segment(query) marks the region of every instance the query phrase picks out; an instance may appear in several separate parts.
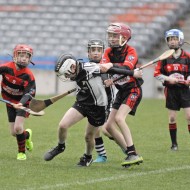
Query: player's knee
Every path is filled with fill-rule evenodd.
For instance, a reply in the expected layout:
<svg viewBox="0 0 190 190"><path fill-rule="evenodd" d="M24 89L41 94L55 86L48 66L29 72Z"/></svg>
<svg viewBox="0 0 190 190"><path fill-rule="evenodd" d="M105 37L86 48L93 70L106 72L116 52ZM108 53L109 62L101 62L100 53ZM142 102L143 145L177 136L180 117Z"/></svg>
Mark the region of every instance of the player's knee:
<svg viewBox="0 0 190 190"><path fill-rule="evenodd" d="M186 117L188 123L190 123L190 115L189 113Z"/></svg>
<svg viewBox="0 0 190 190"><path fill-rule="evenodd" d="M65 129L69 128L69 124L68 126L66 123L60 122L58 127L61 129Z"/></svg>
<svg viewBox="0 0 190 190"><path fill-rule="evenodd" d="M176 117L172 116L170 116L169 119L169 123L176 123Z"/></svg>
<svg viewBox="0 0 190 190"><path fill-rule="evenodd" d="M117 116L116 114L115 120L116 124L120 126L120 125L124 120L125 119L120 116Z"/></svg>
<svg viewBox="0 0 190 190"><path fill-rule="evenodd" d="M13 135L16 134L14 135L18 134L22 134L23 132L23 128L21 126L17 126L14 128Z"/></svg>

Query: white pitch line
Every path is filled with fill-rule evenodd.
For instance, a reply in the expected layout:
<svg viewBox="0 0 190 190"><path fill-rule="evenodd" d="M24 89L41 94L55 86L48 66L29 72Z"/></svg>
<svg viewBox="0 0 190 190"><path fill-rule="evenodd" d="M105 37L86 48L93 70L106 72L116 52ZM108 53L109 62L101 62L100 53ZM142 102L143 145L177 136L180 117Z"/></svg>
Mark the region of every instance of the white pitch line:
<svg viewBox="0 0 190 190"><path fill-rule="evenodd" d="M190 165L184 165L186 166L177 167L167 168L156 170L154 170L146 172L140 172L131 174L127 173L125 174L127 175L112 176L104 178L92 179L93 180L80 181L76 181L72 183L63 183L51 185L46 185L39 187L41 186L31 188L21 189L24 190L41 190L45 189L45 190L49 189L60 188L64 188L74 186L83 186L89 184L99 183L109 181L113 181L121 179L131 178L135 177L159 174L165 174L171 172L182 170L188 170L190 169Z"/></svg>

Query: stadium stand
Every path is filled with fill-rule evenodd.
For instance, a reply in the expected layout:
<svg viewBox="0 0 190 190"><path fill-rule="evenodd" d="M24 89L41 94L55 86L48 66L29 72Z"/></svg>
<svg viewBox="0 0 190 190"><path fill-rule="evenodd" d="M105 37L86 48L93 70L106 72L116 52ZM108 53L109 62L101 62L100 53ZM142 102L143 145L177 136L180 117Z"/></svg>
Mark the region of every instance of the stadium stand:
<svg viewBox="0 0 190 190"><path fill-rule="evenodd" d="M161 38L164 31L176 23L179 18L188 10L190 3L188 0L135 0L127 0L129 1L117 0L108 1L100 0L96 0L92 2L87 0L58 0L54 1L50 0L43 1L31 0L27 1L21 0L17 0L9 1L1 0L0 5L0 10L1 30L4 40L0 43L0 47L2 50L8 50L18 43L30 43L36 50L36 56L58 56L61 51L69 51L77 56L83 57L87 55L83 46L89 38L98 38L105 39L105 30L108 24L112 21L126 22L132 27L133 37L130 44L135 46L137 49L140 57L144 57ZM59 48L61 44L63 48ZM1 51L2 55L5 51Z"/></svg>
<svg viewBox="0 0 190 190"><path fill-rule="evenodd" d="M41 1L37 0L13 0L9 1L5 0L0 0L0 24L1 22L0 33L1 37L0 42L0 63L12 58L7 56L7 53L10 53L16 44L21 43L26 43L31 45L35 51L35 55L34 59L36 64L35 68L53 71L55 59L63 52L72 54L79 58L86 57L86 45L88 40L94 38L98 38L106 41L106 34L105 30L110 22L124 22L131 26L133 35L131 40L128 43L136 48L142 64L145 58L150 58L154 51L159 48L159 44L163 41L163 36L165 31L174 26L182 27L181 22L185 17L190 8L190 0L112 0L108 1L102 0L96 0L92 1L84 0L58 0L54 1L50 0Z"/></svg>

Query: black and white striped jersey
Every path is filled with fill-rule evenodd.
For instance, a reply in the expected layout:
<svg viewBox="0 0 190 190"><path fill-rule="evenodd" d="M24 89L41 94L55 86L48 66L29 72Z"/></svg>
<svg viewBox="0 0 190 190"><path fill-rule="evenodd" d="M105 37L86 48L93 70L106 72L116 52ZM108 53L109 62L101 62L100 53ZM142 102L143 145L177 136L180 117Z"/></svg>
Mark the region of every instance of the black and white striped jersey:
<svg viewBox="0 0 190 190"><path fill-rule="evenodd" d="M103 84L100 72L100 70L99 66L95 63L88 62L84 63L79 62L78 67L78 72L77 76L75 80L77 84L77 96L76 94L77 101L85 105L89 105L106 106L108 103L107 97L104 85Z"/></svg>

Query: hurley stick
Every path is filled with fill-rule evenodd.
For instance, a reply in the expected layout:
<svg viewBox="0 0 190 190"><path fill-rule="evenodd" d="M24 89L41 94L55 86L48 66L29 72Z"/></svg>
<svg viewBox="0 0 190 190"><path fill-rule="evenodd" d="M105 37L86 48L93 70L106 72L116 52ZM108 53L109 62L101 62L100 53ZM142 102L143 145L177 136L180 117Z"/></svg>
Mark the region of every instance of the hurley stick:
<svg viewBox="0 0 190 190"><path fill-rule="evenodd" d="M38 116L42 116L46 113L43 111L41 111L37 112L33 111L30 109L26 107L23 106L18 109L21 109L31 114L31 115ZM0 101L11 105L13 106L14 104L11 102L7 100L0 98Z"/></svg>
<svg viewBox="0 0 190 190"><path fill-rule="evenodd" d="M76 91L76 88L74 88L64 93L50 98L45 100L38 100L34 98L30 101L29 108L32 110L37 112L42 110L54 103L62 98L75 91Z"/></svg>

